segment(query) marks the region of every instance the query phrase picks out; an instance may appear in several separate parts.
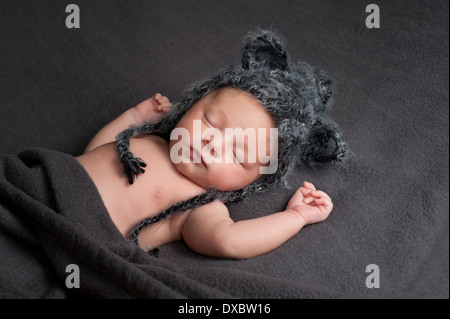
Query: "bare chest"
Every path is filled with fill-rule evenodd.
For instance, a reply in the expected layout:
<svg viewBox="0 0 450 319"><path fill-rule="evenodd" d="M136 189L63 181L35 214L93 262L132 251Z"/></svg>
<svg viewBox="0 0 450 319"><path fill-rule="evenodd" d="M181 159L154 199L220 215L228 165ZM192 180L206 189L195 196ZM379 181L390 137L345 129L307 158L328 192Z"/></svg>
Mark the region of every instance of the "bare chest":
<svg viewBox="0 0 450 319"><path fill-rule="evenodd" d="M139 175L134 184L130 185L124 175L122 165L119 160L114 143L106 144L91 152L82 156L79 160L94 181L111 218L121 233L125 236L136 223L143 219L154 215L166 209L176 203L190 198L202 192L203 188L186 178L177 171L171 162L167 143L160 138L155 136L138 137L130 140L130 149L136 157L141 158L147 165L143 174Z"/></svg>
<svg viewBox="0 0 450 319"><path fill-rule="evenodd" d="M204 189L185 177L176 170L170 159L168 145L160 140L154 140L160 138L151 136L153 137L136 139L132 141L131 150L136 156L141 158L146 162L147 166L144 174L140 175L133 185L128 186L130 189L135 187L133 192L138 206L146 217L156 214L176 203L194 196L200 193Z"/></svg>

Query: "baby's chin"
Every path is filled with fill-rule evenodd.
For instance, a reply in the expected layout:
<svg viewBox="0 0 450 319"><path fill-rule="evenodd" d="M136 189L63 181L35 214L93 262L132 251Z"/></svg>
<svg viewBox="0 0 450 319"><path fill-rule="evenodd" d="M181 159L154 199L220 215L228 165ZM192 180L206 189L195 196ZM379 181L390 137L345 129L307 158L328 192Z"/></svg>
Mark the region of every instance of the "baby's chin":
<svg viewBox="0 0 450 319"><path fill-rule="evenodd" d="M205 189L209 189L213 188L222 191L236 191L241 189L250 184L243 185L242 183L230 181L228 176L222 178L216 177L215 181L205 178L205 171L199 169L198 164L190 162L186 163L181 162L179 163L172 163L177 171L186 178Z"/></svg>
<svg viewBox="0 0 450 319"><path fill-rule="evenodd" d="M207 188L208 183L203 179L198 177L198 172L193 171L197 168L193 167L194 163L185 163L182 162L178 163L173 163L174 166L177 171L186 178L192 182L204 188Z"/></svg>

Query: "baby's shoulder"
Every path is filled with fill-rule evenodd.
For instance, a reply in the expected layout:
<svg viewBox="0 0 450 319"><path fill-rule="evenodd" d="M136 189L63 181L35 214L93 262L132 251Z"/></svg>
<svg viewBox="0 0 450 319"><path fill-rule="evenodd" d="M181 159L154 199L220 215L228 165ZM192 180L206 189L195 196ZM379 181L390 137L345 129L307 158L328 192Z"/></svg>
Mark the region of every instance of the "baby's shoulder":
<svg viewBox="0 0 450 319"><path fill-rule="evenodd" d="M159 166L161 165L170 167L174 165L169 165L170 161L169 152L169 146L167 142L162 138L158 136L154 135L140 135L142 136L135 137L130 140L130 149L133 154L137 157L141 159L147 164L146 171L155 168L155 171L151 174L155 174L162 169L164 168Z"/></svg>
<svg viewBox="0 0 450 319"><path fill-rule="evenodd" d="M160 136L151 134L145 134L147 135L142 135L134 137L131 140L139 147L143 147L147 146L151 144L155 146L164 148L168 148L168 143L165 139Z"/></svg>
<svg viewBox="0 0 450 319"><path fill-rule="evenodd" d="M218 200L215 200L211 202L200 206L192 210L195 211L206 211L217 210L229 212L227 207L222 201Z"/></svg>
<svg viewBox="0 0 450 319"><path fill-rule="evenodd" d="M189 219L202 219L213 220L223 218L229 218L229 211L227 207L224 203L219 200L215 200L211 202L203 205L191 210L189 214Z"/></svg>

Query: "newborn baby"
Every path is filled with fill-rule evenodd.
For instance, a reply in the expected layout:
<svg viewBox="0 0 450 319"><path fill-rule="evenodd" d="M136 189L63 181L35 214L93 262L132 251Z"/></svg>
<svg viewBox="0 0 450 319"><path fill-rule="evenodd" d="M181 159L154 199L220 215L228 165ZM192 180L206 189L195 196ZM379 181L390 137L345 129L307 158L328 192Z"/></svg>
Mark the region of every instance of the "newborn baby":
<svg viewBox="0 0 450 319"><path fill-rule="evenodd" d="M261 168L269 164L259 162L259 157L249 154L263 148L266 153L277 140L271 138L270 130L276 127L273 117L251 94L229 87L224 87L209 93L193 104L175 127L191 132L192 140L199 137L202 142L201 149L193 149L192 145L188 145L188 158L182 161L174 161L172 154L183 156L179 138L168 141L157 135L138 136L130 140L130 150L138 157L151 165L146 166L145 174L140 175L131 186L124 176L121 162L118 156L114 139L117 134L131 125L157 121L173 106L167 98L158 94L128 110L101 130L88 145L84 154L77 158L93 180L113 221L124 237L128 235L133 226L143 219L156 214L176 203L202 193L205 189L213 187L225 191L241 189L262 177ZM147 226L139 234L139 246L148 250L170 242L183 239L190 248L199 253L217 257L232 258L250 258L273 250L293 236L304 226L325 220L333 208L332 200L325 192L316 190L311 183L305 182L293 195L284 211L254 219L235 222L230 218L227 207L219 199L196 208L177 213L167 219ZM213 134L203 134L210 128L225 135L226 128L238 128L255 131L257 142L256 149L238 143L237 139L219 139ZM199 122L201 136L196 136L192 125ZM227 143L233 158L225 161ZM219 157L220 161L205 160L208 156ZM175 147L179 151L171 152Z"/></svg>

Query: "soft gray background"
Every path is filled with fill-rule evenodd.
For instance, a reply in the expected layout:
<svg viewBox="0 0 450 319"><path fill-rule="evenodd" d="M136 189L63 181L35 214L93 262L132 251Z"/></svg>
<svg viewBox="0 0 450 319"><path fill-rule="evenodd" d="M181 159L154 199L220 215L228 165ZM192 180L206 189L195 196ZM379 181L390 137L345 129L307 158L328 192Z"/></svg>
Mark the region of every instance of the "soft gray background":
<svg viewBox="0 0 450 319"><path fill-rule="evenodd" d="M367 29L365 7L372 1L290 1L286 0L178 1L9 1L1 0L0 8L0 152L15 154L29 147L46 147L78 156L97 130L121 113L159 91L174 101L180 98L185 86L239 60L242 36L258 27L271 28L287 38L287 49L292 61L302 60L327 71L338 82L335 103L330 114L340 126L355 156L342 166L319 169L298 169L290 180L294 188L307 179L329 193L335 204L333 212L324 223L307 227L280 248L268 254L245 261L232 261L209 258L192 253L181 241L161 248L161 258L179 265L182 274L227 291L232 291L237 279L248 288L239 297L253 297L252 291L273 285L273 292L264 292L269 297L449 298L449 231L448 225L449 193L448 14L448 1L376 1L381 10L381 29ZM283 209L294 189L274 194L255 196L230 208L235 219L251 218ZM65 7L72 2L78 4L81 11L81 29L65 28ZM367 264L378 264L381 272L381 286L378 290L365 288ZM229 287L219 280L220 276L229 281ZM280 293L285 284L289 289Z"/></svg>

